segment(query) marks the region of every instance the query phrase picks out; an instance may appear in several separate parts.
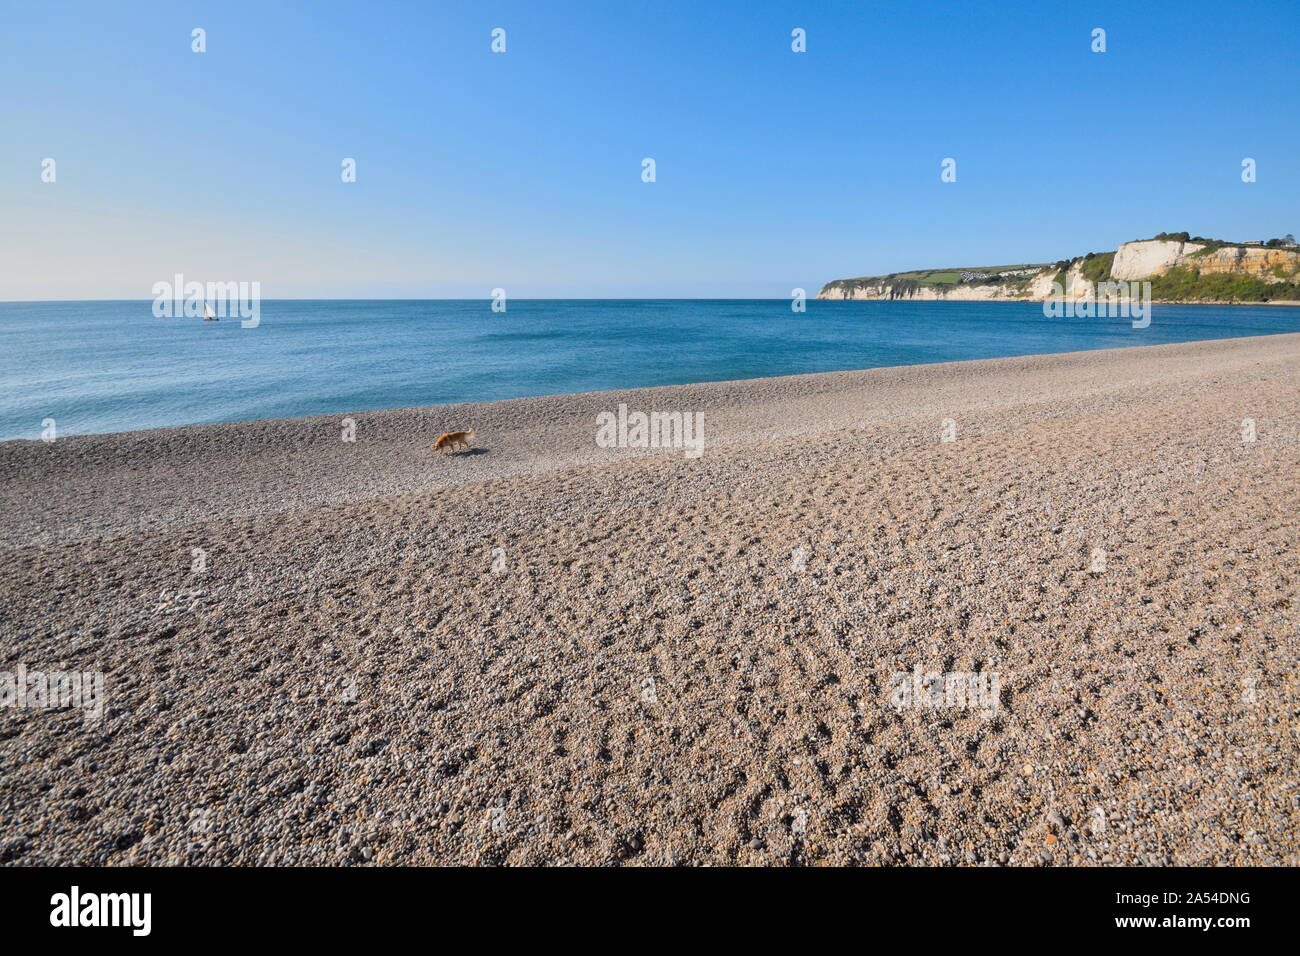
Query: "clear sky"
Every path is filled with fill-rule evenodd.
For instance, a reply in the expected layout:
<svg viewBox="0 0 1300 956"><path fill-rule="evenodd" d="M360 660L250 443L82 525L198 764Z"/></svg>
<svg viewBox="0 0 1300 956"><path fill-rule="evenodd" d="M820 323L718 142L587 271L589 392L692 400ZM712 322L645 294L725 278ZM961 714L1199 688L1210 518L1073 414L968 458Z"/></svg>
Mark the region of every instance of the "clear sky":
<svg viewBox="0 0 1300 956"><path fill-rule="evenodd" d="M486 297L498 286L513 296L782 297L836 278L917 268L1056 260L1170 230L1238 240L1300 232L1300 3L1278 2L975 3L877 2L353 2L0 2L0 299L151 298L151 285L180 271L187 279L261 281L263 297ZM957 159L957 182L940 182L940 161ZM358 182L340 182L343 158L356 158ZM490 32L504 27L508 52L492 54ZM192 28L206 29L207 53L191 52ZM1257 160L1257 182L1241 182L1242 158ZM791 52L792 29L806 29L807 53ZM655 158L657 182L641 182L642 158ZM1090 52L1095 27L1106 29L1107 52ZM44 158L55 159L56 183L40 182Z"/></svg>

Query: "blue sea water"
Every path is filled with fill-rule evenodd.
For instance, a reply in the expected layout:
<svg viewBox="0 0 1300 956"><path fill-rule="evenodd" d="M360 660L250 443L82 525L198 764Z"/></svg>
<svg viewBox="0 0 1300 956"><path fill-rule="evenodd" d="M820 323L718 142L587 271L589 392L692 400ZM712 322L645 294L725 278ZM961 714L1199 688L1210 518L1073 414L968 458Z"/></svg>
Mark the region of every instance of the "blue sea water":
<svg viewBox="0 0 1300 956"><path fill-rule="evenodd" d="M245 330L235 318L209 324L196 319L154 317L149 301L0 303L0 439L39 438L44 418L55 418L60 435L354 411L598 390L1165 343L1300 331L1300 308L1155 305L1150 327L1136 330L1123 318L1046 318L1036 303L808 302L805 314L793 313L788 300L511 300L505 313L492 312L486 300L262 301L260 326Z"/></svg>

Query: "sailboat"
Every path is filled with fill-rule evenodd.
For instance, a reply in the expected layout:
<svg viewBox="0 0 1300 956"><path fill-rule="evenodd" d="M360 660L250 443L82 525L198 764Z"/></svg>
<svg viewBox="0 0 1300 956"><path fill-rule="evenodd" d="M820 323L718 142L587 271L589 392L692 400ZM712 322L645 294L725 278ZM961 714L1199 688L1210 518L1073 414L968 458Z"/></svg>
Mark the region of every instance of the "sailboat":
<svg viewBox="0 0 1300 956"><path fill-rule="evenodd" d="M203 321L208 322L220 321L209 304L205 302L203 312Z"/></svg>

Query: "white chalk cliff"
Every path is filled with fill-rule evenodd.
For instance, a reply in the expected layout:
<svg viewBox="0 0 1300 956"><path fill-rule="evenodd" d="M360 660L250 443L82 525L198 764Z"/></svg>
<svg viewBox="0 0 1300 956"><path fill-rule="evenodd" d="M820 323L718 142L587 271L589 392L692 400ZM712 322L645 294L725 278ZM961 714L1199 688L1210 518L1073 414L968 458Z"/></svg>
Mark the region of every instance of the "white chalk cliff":
<svg viewBox="0 0 1300 956"><path fill-rule="evenodd" d="M1111 270L1112 278L1122 281L1142 280L1163 272L1181 263L1186 256L1205 247L1202 243L1176 241L1148 240L1123 243L1117 248Z"/></svg>

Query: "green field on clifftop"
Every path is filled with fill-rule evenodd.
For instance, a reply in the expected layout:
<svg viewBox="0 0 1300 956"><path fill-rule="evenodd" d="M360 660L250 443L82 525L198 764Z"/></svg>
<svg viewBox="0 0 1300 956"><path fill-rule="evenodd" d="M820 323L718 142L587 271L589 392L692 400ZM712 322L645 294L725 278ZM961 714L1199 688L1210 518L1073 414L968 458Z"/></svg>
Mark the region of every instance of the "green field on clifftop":
<svg viewBox="0 0 1300 956"><path fill-rule="evenodd" d="M959 285L963 273L987 274L990 278L980 280L978 284L987 284L991 282L1002 281L992 277L1001 272L1030 269L1041 269L1049 267L1051 263L1028 263L1023 264L965 267L950 267L909 271L884 275L859 277L836 280L831 285L845 284L866 285L881 283L891 284L900 281L912 281L924 286Z"/></svg>

